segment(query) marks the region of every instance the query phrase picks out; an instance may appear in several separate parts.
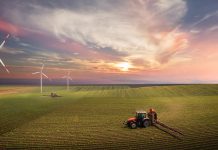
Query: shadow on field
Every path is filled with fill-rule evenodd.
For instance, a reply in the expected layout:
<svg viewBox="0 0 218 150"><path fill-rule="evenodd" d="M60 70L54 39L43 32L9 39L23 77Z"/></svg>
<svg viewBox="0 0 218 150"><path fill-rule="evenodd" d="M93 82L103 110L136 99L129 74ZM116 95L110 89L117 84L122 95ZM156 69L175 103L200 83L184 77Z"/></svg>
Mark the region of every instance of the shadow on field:
<svg viewBox="0 0 218 150"><path fill-rule="evenodd" d="M30 95L24 96L13 96L5 98L0 101L0 136L6 133L10 132L19 127L30 122L39 118L40 117L45 115L62 106L68 102L66 100L56 101L51 100L51 98L47 98L44 96L34 94ZM60 96L56 97L54 98L63 98Z"/></svg>

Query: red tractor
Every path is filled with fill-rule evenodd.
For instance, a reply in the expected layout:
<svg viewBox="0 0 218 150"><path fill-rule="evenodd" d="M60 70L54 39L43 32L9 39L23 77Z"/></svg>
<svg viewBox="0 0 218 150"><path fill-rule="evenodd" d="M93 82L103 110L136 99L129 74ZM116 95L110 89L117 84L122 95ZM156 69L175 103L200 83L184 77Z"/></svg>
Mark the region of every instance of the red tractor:
<svg viewBox="0 0 218 150"><path fill-rule="evenodd" d="M138 127L143 127L145 128L152 125L153 126L169 134L175 138L180 139L182 139L182 137L180 137L185 135L180 131L177 129L170 127L167 125L163 123L158 120L157 119L157 114L154 109L149 109L149 111L148 112L144 111L136 111L136 116L128 119L128 120L124 122L125 125L132 129L136 129Z"/></svg>
<svg viewBox="0 0 218 150"><path fill-rule="evenodd" d="M128 119L128 120L124 122L124 124L132 129L136 129L138 127L143 127L145 128L154 124L155 124L155 123L157 120L157 113L152 109L150 109L149 112L143 111L136 111L136 116Z"/></svg>

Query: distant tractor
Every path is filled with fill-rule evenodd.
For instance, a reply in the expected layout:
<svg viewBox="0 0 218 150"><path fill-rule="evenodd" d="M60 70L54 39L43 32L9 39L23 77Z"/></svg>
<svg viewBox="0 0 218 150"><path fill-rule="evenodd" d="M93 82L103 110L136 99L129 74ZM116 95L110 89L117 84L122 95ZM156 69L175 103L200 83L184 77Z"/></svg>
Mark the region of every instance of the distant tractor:
<svg viewBox="0 0 218 150"><path fill-rule="evenodd" d="M42 95L44 96L48 96L54 98L58 97L62 97L62 96L55 94L57 93L52 92L48 95Z"/></svg>
<svg viewBox="0 0 218 150"><path fill-rule="evenodd" d="M156 122L157 118L157 113L152 109L150 109L149 112L143 111L136 111L136 113L135 117L129 118L124 124L133 129L136 129L138 127L143 127L145 128L152 125Z"/></svg>
<svg viewBox="0 0 218 150"><path fill-rule="evenodd" d="M58 97L62 97L53 92L51 92L50 96L53 98Z"/></svg>

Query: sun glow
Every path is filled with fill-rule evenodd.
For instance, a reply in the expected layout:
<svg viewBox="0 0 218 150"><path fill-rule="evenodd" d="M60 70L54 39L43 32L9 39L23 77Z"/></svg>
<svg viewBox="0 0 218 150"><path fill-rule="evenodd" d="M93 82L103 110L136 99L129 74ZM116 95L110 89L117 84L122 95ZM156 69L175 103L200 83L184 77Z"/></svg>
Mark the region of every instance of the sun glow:
<svg viewBox="0 0 218 150"><path fill-rule="evenodd" d="M115 66L117 67L122 71L126 72L127 70L128 72L130 67L131 69L131 65L127 62L123 62L119 63Z"/></svg>

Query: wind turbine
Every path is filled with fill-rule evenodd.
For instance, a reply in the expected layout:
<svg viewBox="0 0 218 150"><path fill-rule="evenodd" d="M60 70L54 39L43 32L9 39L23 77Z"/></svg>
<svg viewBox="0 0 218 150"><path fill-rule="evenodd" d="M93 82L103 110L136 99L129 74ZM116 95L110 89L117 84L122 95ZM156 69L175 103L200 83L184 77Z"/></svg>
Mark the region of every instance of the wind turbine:
<svg viewBox="0 0 218 150"><path fill-rule="evenodd" d="M43 63L40 71L41 72L35 72L31 74L40 74L40 80L41 92L42 94L42 82L43 76L47 78L48 78L43 72L44 65Z"/></svg>
<svg viewBox="0 0 218 150"><path fill-rule="evenodd" d="M6 41L7 38L8 39L9 38L9 34L8 34L5 39L4 41L3 39L3 41L0 45L0 49L2 49ZM0 58L0 62L3 67L4 67L8 74L9 73L10 73L8 69L6 67L2 60Z"/></svg>
<svg viewBox="0 0 218 150"><path fill-rule="evenodd" d="M66 79L67 86L67 90L69 90L69 82L71 81L68 81L73 79L70 77L70 71L69 71L66 76L61 77Z"/></svg>

